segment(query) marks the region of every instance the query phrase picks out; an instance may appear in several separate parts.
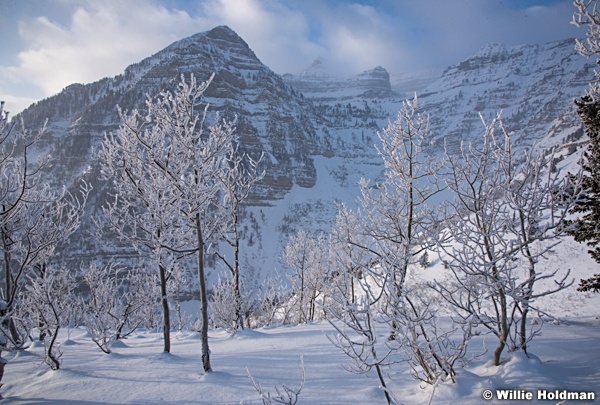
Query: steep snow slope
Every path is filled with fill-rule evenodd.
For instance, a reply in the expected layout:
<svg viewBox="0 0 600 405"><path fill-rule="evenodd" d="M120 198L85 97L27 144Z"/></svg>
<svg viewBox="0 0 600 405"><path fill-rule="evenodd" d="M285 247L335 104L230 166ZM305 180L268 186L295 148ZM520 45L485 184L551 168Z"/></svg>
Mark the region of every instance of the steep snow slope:
<svg viewBox="0 0 600 405"><path fill-rule="evenodd" d="M390 81L392 90L403 95L407 98L411 98L416 93L420 94L428 86L440 78L444 70L444 67L431 67L418 70L403 72L390 72Z"/></svg>

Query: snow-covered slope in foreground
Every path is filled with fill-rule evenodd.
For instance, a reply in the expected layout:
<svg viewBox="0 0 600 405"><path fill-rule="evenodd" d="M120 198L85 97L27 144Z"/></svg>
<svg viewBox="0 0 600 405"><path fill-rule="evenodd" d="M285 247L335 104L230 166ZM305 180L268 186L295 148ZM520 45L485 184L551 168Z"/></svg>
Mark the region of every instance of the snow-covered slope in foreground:
<svg viewBox="0 0 600 405"><path fill-rule="evenodd" d="M385 399L374 374L358 375L345 371L342 365L347 359L332 346L326 335L334 334L330 324L322 322L314 324L243 331L232 337L220 330L211 332L210 337L214 373L201 374L199 337L196 333L181 333L173 340L172 354L161 353L160 333L141 333L133 336L109 355L100 352L81 329L71 330L71 340L64 340L63 369L53 372L39 366L43 349L36 347L11 358L6 370L3 403L41 404L262 404L261 399L253 387L247 369L266 391L275 392L275 386L298 387L301 381L300 355L304 360L305 380L298 404L385 404ZM543 326L543 334L530 344L531 358L515 354L504 364L498 367L490 366L487 355L460 371L456 385L438 385L433 395L432 404L481 404L483 391L501 389L520 389L533 393L535 403L538 390L594 391L599 397L600 361L600 320L591 317ZM404 404L426 404L432 395L432 388L421 385L411 378L408 367L396 367L391 386L395 396ZM476 337L470 347L480 349L483 337ZM522 403L522 401L493 401L489 403Z"/></svg>

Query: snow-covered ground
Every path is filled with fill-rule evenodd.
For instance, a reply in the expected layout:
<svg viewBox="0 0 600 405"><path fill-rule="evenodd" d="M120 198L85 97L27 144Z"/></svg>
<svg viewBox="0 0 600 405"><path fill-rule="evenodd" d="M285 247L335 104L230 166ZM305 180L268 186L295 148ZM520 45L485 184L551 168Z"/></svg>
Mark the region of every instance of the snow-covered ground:
<svg viewBox="0 0 600 405"><path fill-rule="evenodd" d="M35 346L26 351L10 355L2 390L6 403L23 404L262 404L248 375L247 369L265 390L275 394L275 386L298 387L301 382L300 355L304 358L305 381L297 404L384 404L385 400L374 374L358 375L347 372L342 366L347 360L328 340L327 335L334 333L327 321L306 325L245 330L233 336L217 329L209 334L214 372L207 374L201 372L199 336L192 332L179 333L172 341L172 354L162 353L161 334L140 332L116 347L111 355L104 354L93 344L83 329L71 330L70 339L63 336L63 369L56 371L47 370L42 361L43 348ZM596 396L600 396L600 321L595 315L562 321L560 325L544 324L543 334L530 345L531 357L506 354L508 361L499 367L490 366L488 354L460 372L456 384L440 384L433 394L432 404L481 404L483 391L490 388L494 393L498 389L518 389L533 393L535 402L538 390L595 391ZM429 402L433 389L410 378L408 367L396 367L403 372L393 375L392 390L402 404L423 404ZM471 344L480 347L482 337ZM523 403L517 400L502 403Z"/></svg>
<svg viewBox="0 0 600 405"><path fill-rule="evenodd" d="M296 326L277 326L241 331L233 336L221 330L214 330L209 333L213 373L205 374L201 371L199 335L193 331L174 334L171 354L162 353L162 334L151 331L140 331L128 339L113 346L113 353L107 355L100 351L91 340L84 329L65 330L61 335L62 367L59 371L49 371L43 362L43 349L38 342L23 352L3 354L9 360L0 391L5 398L2 403L15 404L262 404L261 399L248 375L248 370L267 392L276 393L275 386L299 387L301 380L300 356L304 359L305 381L297 404L385 404L385 398L374 372L364 375L353 374L343 369L348 360L327 338L335 333L330 323L322 322ZM587 278L598 272L599 265L591 260L581 245L568 238L545 260L538 265L552 268L570 269L575 285L552 296L543 297L535 304L555 319L546 317L540 334L529 345L530 359L521 354L504 352L504 364L495 368L490 362L496 342L493 336L475 336L469 346L472 353L481 352L487 343L488 352L459 372L456 384L441 384L432 392L432 387L414 380L407 365L396 365L390 373L392 392L402 404L453 404L481 404L484 390L492 390L494 399L488 403L524 403L519 399L499 401L497 390L506 389L521 390L511 395L533 395L532 401L537 402L538 391L546 389L550 396L556 392L593 392L600 400L600 294L576 292L576 286L580 278ZM424 280L438 278L444 267L435 258L430 269L414 268L410 279ZM559 399L538 401L553 404L564 403ZM188 305L185 311L191 313L198 305Z"/></svg>

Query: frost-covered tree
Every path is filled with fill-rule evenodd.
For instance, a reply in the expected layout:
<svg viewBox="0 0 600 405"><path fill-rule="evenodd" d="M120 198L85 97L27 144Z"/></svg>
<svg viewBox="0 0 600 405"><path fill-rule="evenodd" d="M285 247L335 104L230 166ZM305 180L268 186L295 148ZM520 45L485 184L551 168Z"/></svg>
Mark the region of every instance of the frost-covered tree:
<svg viewBox="0 0 600 405"><path fill-rule="evenodd" d="M172 256L166 248L172 244L174 236L171 232L177 225L176 208L172 203L176 198L172 195L173 191L169 182L165 180L160 171L154 170L151 164L153 160L152 154L159 153L158 148L150 142L165 142L157 140L161 135L152 131L141 131L144 135L155 137L152 141L137 137L137 111L128 117L120 111L123 123L116 135L110 134L104 140L100 154L103 175L112 181L115 191L114 198L102 208L102 217L96 220L100 228L107 227L122 240L129 242L144 257L156 266L159 277L160 295L163 317L163 350L170 353L170 314L167 291L168 267L168 259Z"/></svg>
<svg viewBox="0 0 600 405"><path fill-rule="evenodd" d="M442 325L442 318L439 313L439 298L431 289L424 285L414 285L406 288L396 311L399 315L393 319L399 324L394 340L387 344L399 354L402 362L409 365L413 378L435 386L439 382L449 381L456 382L457 364L462 365L467 362L465 358L468 344L472 336L472 325L449 322L449 326Z"/></svg>
<svg viewBox="0 0 600 405"><path fill-rule="evenodd" d="M290 275L290 279L292 283L293 300L289 305L295 309L297 316L296 322L300 323L308 321L307 307L309 306L308 302L308 289L306 285L309 274L311 264L312 240L305 232L301 230L297 234L290 237L283 253L283 260L293 269Z"/></svg>
<svg viewBox="0 0 600 405"><path fill-rule="evenodd" d="M510 330L510 302L508 280L514 279L512 273L515 267L511 259L513 248L506 225L504 203L499 199L504 179L494 153L497 149L495 133L496 124L487 125L482 147L478 148L474 146L463 147L461 155L455 156L448 154L451 171L448 181L449 189L454 193L454 200L450 203L454 216L447 219L444 224L447 240L438 245L447 256L448 267L456 279L456 283L438 283L440 290L453 306L465 310L466 324L475 321L484 325L498 337L498 344L494 354L494 365L500 365L500 356L508 341Z"/></svg>
<svg viewBox="0 0 600 405"><path fill-rule="evenodd" d="M392 356L393 350L386 343L386 339L381 336L389 336L390 327L381 316L381 308L385 305L382 285L377 284L378 277L372 278L367 276L368 272L363 268L362 277L358 283L351 272L341 272L336 279L334 284L338 290L331 296L334 303L329 309L330 318L328 319L337 332L335 336L328 336L331 342L345 354L350 359L345 368L350 372L364 375L374 369L380 386L383 390L388 404L395 403L393 396L388 390L389 379L385 369L395 362ZM351 290L353 295L348 294Z"/></svg>
<svg viewBox="0 0 600 405"><path fill-rule="evenodd" d="M128 114L121 113L122 124L116 134L107 135L103 143L101 158L105 176L113 180L116 190L114 207L121 207L124 216L111 221L114 229L125 229L121 232L133 240L141 235L142 242L134 242L145 246L156 258L161 276L161 285L167 285L162 279L166 274L166 267L162 260L164 252L195 258L201 302L201 329L202 361L204 372L211 372L210 353L208 343L208 302L204 260L209 242L220 235L223 223L218 199L221 191L220 174L226 167L225 161L231 150L234 137L234 126L227 121L204 128L207 105L200 109L200 100L212 78L199 84L192 74L188 83L183 77L175 92L163 91L157 97L147 99L145 112L135 110ZM166 314L168 309L166 287L161 293ZM165 322L165 329L171 327Z"/></svg>
<svg viewBox="0 0 600 405"><path fill-rule="evenodd" d="M236 282L231 274L227 274L218 277L217 283L211 288L210 300L211 318L215 327L221 327L231 333L235 333L236 330L241 327L239 317L244 315L250 313L251 309L250 289L246 287L243 282Z"/></svg>
<svg viewBox="0 0 600 405"><path fill-rule="evenodd" d="M145 326L146 319L143 318L144 309L148 307L154 307L156 301L153 289L154 277L150 276L140 268L122 269L111 263L103 266L92 264L82 272L82 284L85 294L82 298L82 303L86 328L93 341L106 353L110 353L112 342L125 338L141 326Z"/></svg>
<svg viewBox="0 0 600 405"><path fill-rule="evenodd" d="M292 272L289 277L292 285L293 300L288 304L295 310L296 322L301 323L315 320L317 316L317 300L325 295L326 282L329 277L329 267L327 263L327 254L326 239L323 234L313 237L309 236L306 232L301 230L295 235L291 236L284 250L283 259L291 268Z"/></svg>
<svg viewBox="0 0 600 405"><path fill-rule="evenodd" d="M21 292L26 280L35 276L34 269L43 267L51 258L58 244L70 236L77 229L91 187L84 183L75 194L65 189L59 191L50 188L42 179L42 172L48 161L48 157L39 154L35 149L36 143L45 130L44 125L37 131L29 131L22 119L8 123L8 113L3 112L3 102L0 111L0 170L2 174L0 178L0 241L2 282L0 292L3 301L1 315L3 319L1 331L13 346L19 346L25 341L17 330L12 317Z"/></svg>
<svg viewBox="0 0 600 405"><path fill-rule="evenodd" d="M348 302L352 304L356 303L359 287L359 283L369 265L371 256L369 252L361 247L367 245L365 240L366 236L361 234L359 230L359 225L360 219L355 212L347 208L346 204L340 204L338 207L336 218L329 237L330 249L330 261L334 275L332 282L333 291L337 294L341 294L346 297ZM338 285L338 280L342 280L342 284ZM338 277L343 274L345 277Z"/></svg>
<svg viewBox="0 0 600 405"><path fill-rule="evenodd" d="M341 206L338 211L338 216L332 232L333 255L337 276L332 283L335 289L329 313L339 322L332 322L339 332L332 342L351 358L350 371L362 373L375 370L388 403L397 402L389 388L386 369L400 362L419 363L418 358L434 358L440 354L433 347L438 336L425 334L426 350L422 351L423 340L410 340L410 336L419 336L426 329L420 325L425 316L411 304L419 293L407 287L405 283L410 265L418 262L416 258L428 246L427 237L433 224L432 213L429 207L432 198L441 191L436 176L442 165L428 157L427 149L430 143L428 117L419 112L417 97L405 102L396 119L379 136L382 145L378 149L385 166L384 179L376 185L367 180L362 180L358 211L352 212ZM431 371L433 365L421 362L427 375L424 380L431 383L439 376ZM437 368L441 374L452 375L446 364Z"/></svg>
<svg viewBox="0 0 600 405"><path fill-rule="evenodd" d="M563 184L557 174L545 169L545 161L531 152L526 153L523 162L515 162L510 143L510 135L505 129L499 116L489 124L484 123L485 133L482 145L463 145L458 155L446 152L451 171L445 181L453 196L447 211L451 213L442 223L438 246L444 257L453 279L440 281L434 285L438 291L464 319L464 324L481 324L497 337L498 343L493 355L493 363L499 366L502 353L509 342L511 330L515 330L514 347L526 351L526 343L532 336L526 332L527 316L536 298L556 292L570 285L567 281L568 273L557 275L558 270L540 268L536 263L558 243L564 228L563 223L568 207L564 205L560 190ZM547 290L533 288L539 280L556 277L555 286Z"/></svg>
<svg viewBox="0 0 600 405"><path fill-rule="evenodd" d="M62 352L56 348L56 343L60 329L68 323L69 316L75 308L77 304L75 296L73 292L75 288L75 281L67 268L48 268L44 266L39 269L41 274L28 274L29 283L25 287L21 295L20 303L24 308L25 314L37 320L45 350L45 363L53 370L58 370L61 365L60 359Z"/></svg>
<svg viewBox="0 0 600 405"><path fill-rule="evenodd" d="M174 298L175 311L177 330L180 332L185 329L189 320L184 313L181 304L182 302L188 294L193 293L194 289L194 274L186 269L178 262L174 262L170 274L168 286L169 292L169 296Z"/></svg>
<svg viewBox="0 0 600 405"><path fill-rule="evenodd" d="M33 147L45 130L45 123L35 132L27 130L22 119L17 122L9 122L9 112L4 109L5 104L3 100L0 104L0 163L2 171L2 187L0 191L0 225L5 224L24 204L27 193L38 185L41 170L47 163L47 157L33 162L31 157Z"/></svg>
<svg viewBox="0 0 600 405"><path fill-rule="evenodd" d="M430 199L440 191L436 174L440 171L441 164L428 157L427 149L430 144L429 116L419 112L417 96L412 100L405 101L395 121L391 122L382 132L378 134L381 144L378 150L385 166L384 178L381 183L373 184L367 180L361 180L360 216L364 216L362 233L368 236L367 245L361 246L378 262L385 276L392 295L401 296L409 264L415 262L415 257L424 250L427 232L431 225Z"/></svg>
<svg viewBox="0 0 600 405"><path fill-rule="evenodd" d="M284 324L287 319L287 311L285 307L288 298L291 294L289 289L278 272L274 272L271 277L266 278L256 287L255 296L255 304L252 316L254 327L267 326L279 322L283 319Z"/></svg>
<svg viewBox="0 0 600 405"><path fill-rule="evenodd" d="M78 198L64 190L59 193L54 192L45 187L29 190L27 194L27 200L11 218L3 224L1 231L5 278L5 290L3 291L9 314L18 303L19 294L26 280L36 276L35 269L44 268L46 264L51 259L57 245L63 241L77 229L90 188L85 183ZM24 341L11 326L9 337L14 345L18 345Z"/></svg>
<svg viewBox="0 0 600 405"><path fill-rule="evenodd" d="M64 189L59 191L52 189L40 179L48 162L48 156L41 156L35 149L40 138L45 130L45 123L36 131L28 130L22 118L8 122L8 112L4 110L4 102L0 102L0 190L0 271L2 278L0 285L0 351L12 347L20 347L25 341L24 333L17 331L14 317L20 303L24 287L28 279L35 279L32 269L44 267L53 254L57 245L71 235L79 225L81 215L91 187L85 184L80 188L80 194L75 196ZM49 346L50 354L47 358L57 369L60 364ZM0 356L0 379L3 373L6 360ZM58 295L51 305L61 306L63 298Z"/></svg>
<svg viewBox="0 0 600 405"><path fill-rule="evenodd" d="M519 349L527 353L527 342L536 334L534 330L527 332L529 309L535 306L535 300L539 297L555 293L569 286L572 282L567 282L569 271L560 274L558 269L552 270L538 264L539 260L544 257L561 242L566 230L566 217L573 204L578 201L581 188L578 181L568 185L559 170L552 170L553 154L546 158L536 154L532 147L520 155L519 162L514 162L509 133L504 142L504 148L499 159L506 178L501 191L503 199L513 220L506 222L508 230L514 235L518 249L517 256L524 264L515 284L511 288L510 294L514 302L513 320L515 324L513 341L511 349ZM559 277L551 288L540 290L539 281ZM575 200L564 200L564 190L574 185Z"/></svg>
<svg viewBox="0 0 600 405"><path fill-rule="evenodd" d="M233 257L229 259L218 251L214 253L223 261L230 274L230 281L220 286L229 285L232 290L231 298L233 302L233 319L235 319L235 329L244 327L244 315L243 306L248 306L249 302L243 302L241 287L241 281L240 250L242 237L239 227L244 202L248 197L254 185L264 177L264 173L257 170L262 157L253 160L249 155L241 154L238 145L228 152L224 161L225 169L220 174L220 179L223 189L224 200L223 204L228 225L223 234L223 238L233 252Z"/></svg>
<svg viewBox="0 0 600 405"><path fill-rule="evenodd" d="M588 57L600 53L600 13L597 7L597 0L575 0L573 3L576 9L573 15L572 23L578 27L585 26L588 30L586 34L587 38L583 41L576 38L576 50L581 54Z"/></svg>

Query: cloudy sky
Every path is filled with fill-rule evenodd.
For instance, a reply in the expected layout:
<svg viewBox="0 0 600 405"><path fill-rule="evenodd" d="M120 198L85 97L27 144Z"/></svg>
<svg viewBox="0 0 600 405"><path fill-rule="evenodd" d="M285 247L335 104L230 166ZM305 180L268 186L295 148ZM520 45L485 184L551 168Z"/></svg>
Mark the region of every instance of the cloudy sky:
<svg viewBox="0 0 600 405"><path fill-rule="evenodd" d="M118 75L127 66L155 53L176 40L225 24L235 30L249 45L263 62L277 73L299 73L319 56L339 74L356 73L380 65L392 72L409 71L431 66L446 66L457 63L491 41L511 45L547 42L564 38L583 37L586 32L569 24L574 8L570 0L254 0L0 0L0 97L14 114L35 101L57 93L72 82L89 83L104 77Z"/></svg>

